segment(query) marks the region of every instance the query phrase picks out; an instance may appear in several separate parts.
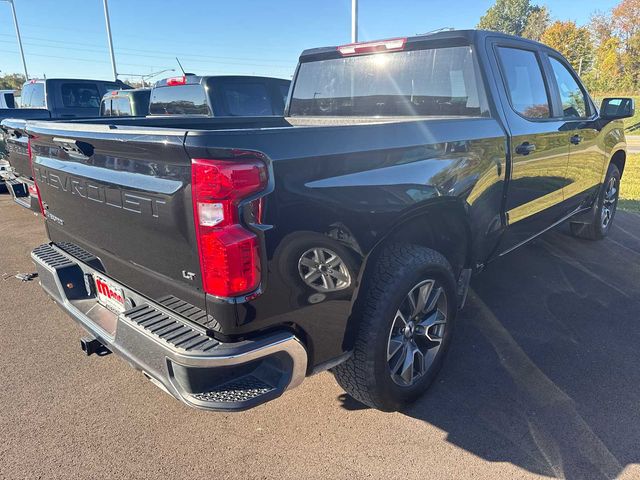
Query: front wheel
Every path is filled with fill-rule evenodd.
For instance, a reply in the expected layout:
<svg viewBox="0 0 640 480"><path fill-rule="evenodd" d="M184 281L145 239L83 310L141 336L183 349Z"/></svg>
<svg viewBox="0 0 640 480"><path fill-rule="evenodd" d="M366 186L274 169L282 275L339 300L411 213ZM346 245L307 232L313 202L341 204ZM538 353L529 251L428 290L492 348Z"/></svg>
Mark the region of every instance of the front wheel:
<svg viewBox="0 0 640 480"><path fill-rule="evenodd" d="M570 225L571 232L575 237L591 240L599 240L604 238L608 235L616 213L619 195L621 175L617 166L613 163L609 165L606 177L589 217L585 223L572 222Z"/></svg>
<svg viewBox="0 0 640 480"><path fill-rule="evenodd" d="M457 300L454 276L450 265L442 255L432 250L412 245L393 245L385 250L377 260L370 281L362 293L365 297L355 314L358 328L353 354L348 360L334 368L333 372L339 384L355 399L371 407L387 411L396 410L418 398L429 386L440 369L451 340L457 309Z"/></svg>

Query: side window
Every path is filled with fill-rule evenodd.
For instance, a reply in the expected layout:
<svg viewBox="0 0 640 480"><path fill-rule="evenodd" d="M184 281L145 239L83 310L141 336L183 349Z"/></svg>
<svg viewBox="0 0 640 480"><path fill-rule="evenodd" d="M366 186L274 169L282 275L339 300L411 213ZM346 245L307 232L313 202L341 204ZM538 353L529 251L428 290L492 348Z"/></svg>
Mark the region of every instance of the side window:
<svg viewBox="0 0 640 480"><path fill-rule="evenodd" d="M575 78L567 68L559 61L553 57L549 57L551 64L561 97L563 112L565 118L584 118L588 117L587 101L583 92Z"/></svg>
<svg viewBox="0 0 640 480"><path fill-rule="evenodd" d="M540 65L534 52L515 48L499 47L499 55L512 107L519 113L525 117L535 119L550 117L550 105Z"/></svg>

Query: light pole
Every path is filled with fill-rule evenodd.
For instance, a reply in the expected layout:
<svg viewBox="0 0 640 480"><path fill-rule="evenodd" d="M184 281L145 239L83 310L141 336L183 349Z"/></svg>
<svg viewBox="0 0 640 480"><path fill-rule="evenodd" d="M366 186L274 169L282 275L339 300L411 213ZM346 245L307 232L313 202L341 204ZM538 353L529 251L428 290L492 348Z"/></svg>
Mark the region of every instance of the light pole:
<svg viewBox="0 0 640 480"><path fill-rule="evenodd" d="M358 40L358 19L357 21L358 13L358 0L352 0L352 6L351 11L352 9L351 28L351 42L355 44Z"/></svg>
<svg viewBox="0 0 640 480"><path fill-rule="evenodd" d="M109 48L110 52L110 56L114 78L116 81L118 78L112 40L112 35L108 8L108 4L107 0L103 0L106 26Z"/></svg>
<svg viewBox="0 0 640 480"><path fill-rule="evenodd" d="M13 0L3 0L11 4L14 23L20 52L26 80L30 79L29 78L23 48L22 42L17 19L15 7Z"/></svg>

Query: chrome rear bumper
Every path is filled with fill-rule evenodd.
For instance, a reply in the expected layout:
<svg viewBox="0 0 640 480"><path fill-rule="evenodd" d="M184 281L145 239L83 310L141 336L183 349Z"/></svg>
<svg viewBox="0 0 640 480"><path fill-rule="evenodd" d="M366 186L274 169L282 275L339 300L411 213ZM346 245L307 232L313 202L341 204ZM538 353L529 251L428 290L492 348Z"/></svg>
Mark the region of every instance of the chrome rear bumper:
<svg viewBox="0 0 640 480"><path fill-rule="evenodd" d="M258 339L233 343L222 343L208 336L205 329L159 304L144 297L110 279L122 289L130 307L122 313L117 314L98 303L92 288L94 269L52 244L45 244L36 248L31 255L37 269L42 287L74 320L110 350L125 358L132 366L141 371L158 386L189 406L212 410L245 410L279 397L285 390L300 385L306 375L307 353L301 342L290 332L276 332Z"/></svg>

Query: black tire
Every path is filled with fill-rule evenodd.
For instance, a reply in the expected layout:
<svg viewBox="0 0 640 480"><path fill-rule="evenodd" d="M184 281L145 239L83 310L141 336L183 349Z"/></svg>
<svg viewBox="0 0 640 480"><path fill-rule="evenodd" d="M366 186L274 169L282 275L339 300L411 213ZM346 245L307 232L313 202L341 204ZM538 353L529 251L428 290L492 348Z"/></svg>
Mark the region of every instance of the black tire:
<svg viewBox="0 0 640 480"><path fill-rule="evenodd" d="M360 295L365 295L354 314L358 327L353 353L350 358L332 370L340 386L355 399L368 406L385 411L395 411L414 401L426 391L440 369L451 340L457 308L456 284L451 266L445 258L436 251L414 245L396 244L387 248L380 256L372 267L373 271ZM423 371L413 385L401 386L394 379L388 357L394 325L397 320L397 313L410 292L427 279L433 280L434 289L437 284L445 294L446 306L446 322L439 347L430 365L424 367Z"/></svg>
<svg viewBox="0 0 640 480"><path fill-rule="evenodd" d="M570 222L570 230L572 235L578 238L590 240L600 240L605 238L611 229L617 208L621 176L618 168L615 164L611 163L608 168L606 177L594 205L587 218L580 222ZM615 193L611 198L609 194L612 183L615 189Z"/></svg>

